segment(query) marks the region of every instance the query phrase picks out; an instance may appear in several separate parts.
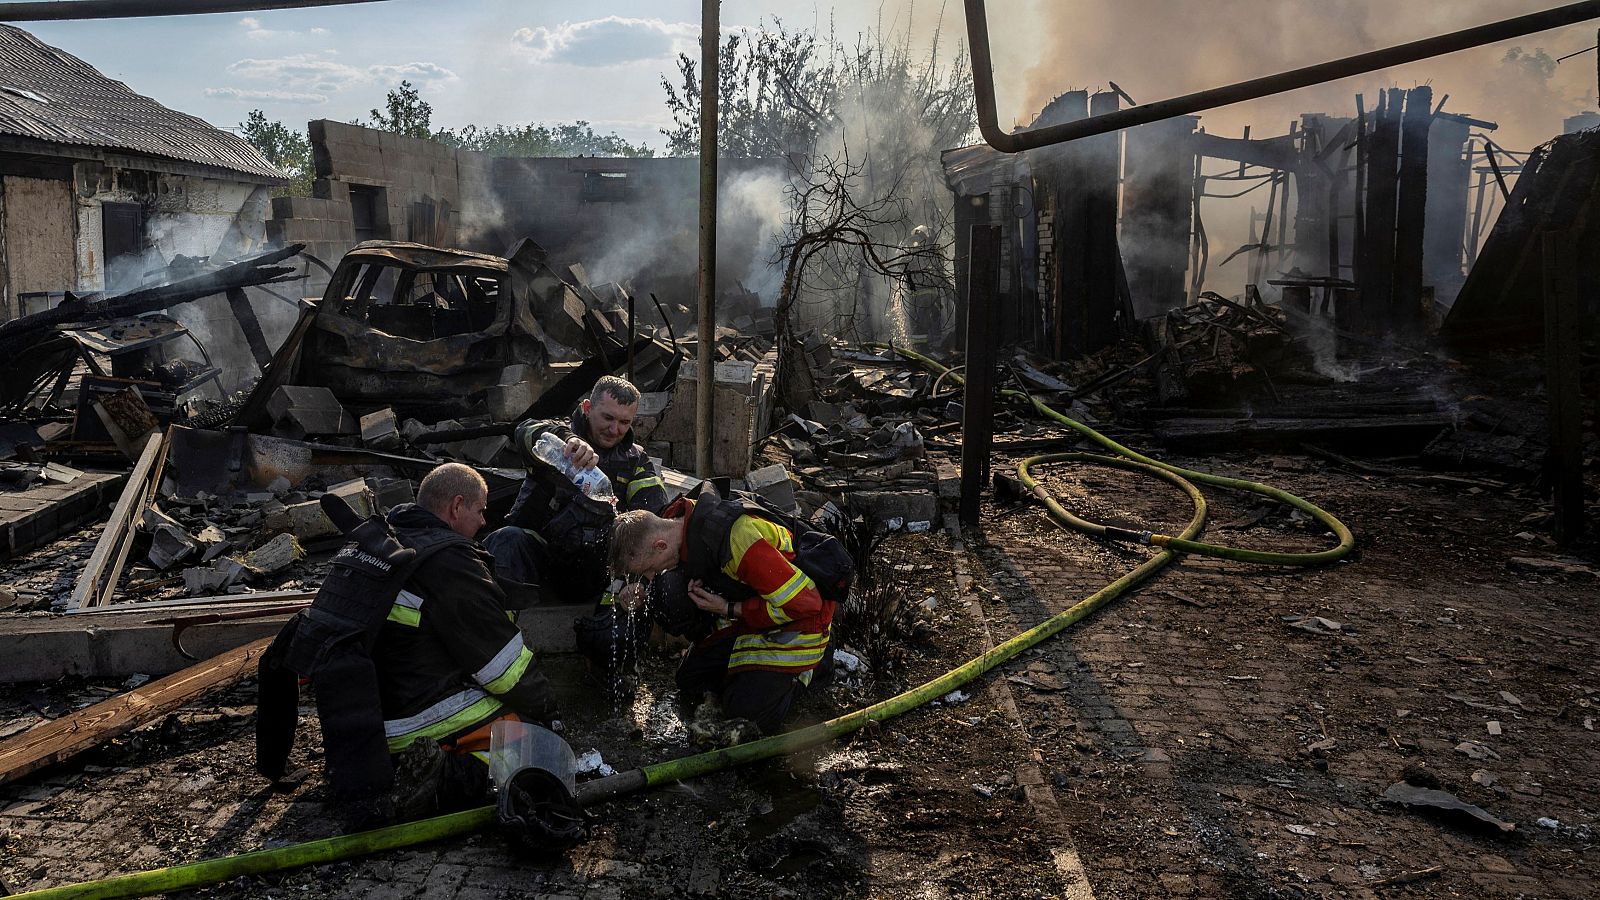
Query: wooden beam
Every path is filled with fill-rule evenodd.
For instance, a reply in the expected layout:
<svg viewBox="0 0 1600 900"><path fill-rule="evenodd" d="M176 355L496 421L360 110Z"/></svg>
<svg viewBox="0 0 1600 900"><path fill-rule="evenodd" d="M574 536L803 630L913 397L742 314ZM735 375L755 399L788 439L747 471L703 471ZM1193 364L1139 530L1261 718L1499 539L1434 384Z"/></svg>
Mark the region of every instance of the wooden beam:
<svg viewBox="0 0 1600 900"><path fill-rule="evenodd" d="M78 580L68 609L100 605L107 593L103 585L108 578L114 579L120 570L118 559L126 559L125 540L132 532L136 508L142 507L148 496L148 482L165 445L164 434L157 432L148 436L145 445L104 530Z"/></svg>
<svg viewBox="0 0 1600 900"><path fill-rule="evenodd" d="M255 674L258 660L274 638L267 637L61 718L41 724L0 744L0 785L64 760L151 722L185 705Z"/></svg>
<svg viewBox="0 0 1600 900"><path fill-rule="evenodd" d="M262 328L245 291L241 287L227 290L226 295L230 308L246 339L247 345L259 370L265 371L273 358L273 353L264 335Z"/></svg>

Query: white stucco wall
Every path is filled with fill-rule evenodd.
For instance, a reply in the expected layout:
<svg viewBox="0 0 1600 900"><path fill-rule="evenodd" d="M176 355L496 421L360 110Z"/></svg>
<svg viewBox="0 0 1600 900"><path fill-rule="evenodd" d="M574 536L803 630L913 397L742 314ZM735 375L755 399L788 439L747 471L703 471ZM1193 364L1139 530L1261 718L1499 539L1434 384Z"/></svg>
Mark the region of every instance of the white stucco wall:
<svg viewBox="0 0 1600 900"><path fill-rule="evenodd" d="M78 224L76 245L77 287L80 291L105 290L103 203L137 203L144 206L146 239L149 245L147 268L160 267L177 255L230 258L263 246L265 239L265 221L270 207L270 188L252 184L194 176L110 170L91 162L78 165L75 180ZM138 285L109 286L128 289Z"/></svg>

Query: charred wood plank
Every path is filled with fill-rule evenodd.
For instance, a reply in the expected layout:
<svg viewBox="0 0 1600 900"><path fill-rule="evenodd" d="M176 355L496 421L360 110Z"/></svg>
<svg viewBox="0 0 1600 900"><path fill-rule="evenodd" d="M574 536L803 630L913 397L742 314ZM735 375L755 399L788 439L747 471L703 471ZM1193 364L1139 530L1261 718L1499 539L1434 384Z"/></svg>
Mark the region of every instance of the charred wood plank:
<svg viewBox="0 0 1600 900"><path fill-rule="evenodd" d="M114 588L115 579L126 556L126 547L130 543L135 520L147 499L151 477L163 452L165 437L161 432L150 434L112 514L75 586L68 608L75 609L100 605Z"/></svg>
<svg viewBox="0 0 1600 900"><path fill-rule="evenodd" d="M1401 339L1414 337L1421 333L1423 320L1424 228L1427 215L1427 196L1429 137L1432 115L1432 88L1421 86L1407 92L1401 127L1402 141L1398 180L1394 243L1394 282L1389 316L1398 335Z"/></svg>
<svg viewBox="0 0 1600 900"><path fill-rule="evenodd" d="M238 683L256 672L258 659L274 638L267 637L74 713L37 726L0 745L0 785L64 760L149 723L206 695Z"/></svg>

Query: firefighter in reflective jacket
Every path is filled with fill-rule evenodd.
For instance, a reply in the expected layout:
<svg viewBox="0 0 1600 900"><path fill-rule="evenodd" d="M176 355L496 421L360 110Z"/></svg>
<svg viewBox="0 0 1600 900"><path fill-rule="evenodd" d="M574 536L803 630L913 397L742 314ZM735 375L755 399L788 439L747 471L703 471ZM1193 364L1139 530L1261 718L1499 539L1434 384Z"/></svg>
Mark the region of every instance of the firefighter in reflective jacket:
<svg viewBox="0 0 1600 900"><path fill-rule="evenodd" d="M482 477L466 465L445 464L432 471L420 484L416 503L397 506L387 517L402 544L419 549L444 540L456 543L431 555L407 581L384 622L373 651L388 749L396 756L396 817L413 818L485 801L489 791L486 757L490 724L506 716L530 722L551 722L556 712L552 690L507 609L507 596L491 575L493 561L481 547L457 536L471 538L483 527L487 489Z"/></svg>
<svg viewBox="0 0 1600 900"><path fill-rule="evenodd" d="M794 565L794 537L787 528L746 512L742 504L705 491L698 500L681 499L668 506L660 517L642 510L620 515L612 541L613 570L648 577L680 566L689 579L689 595L697 607L717 617L719 628L692 647L676 674L681 698L692 703L705 692L719 696L726 716L751 720L766 734L777 733L797 694L830 668L829 637L835 604L822 596L810 578ZM625 587L618 601L627 608L639 602L643 585Z"/></svg>
<svg viewBox="0 0 1600 900"><path fill-rule="evenodd" d="M602 376L567 424L556 420L521 422L514 432L514 443L531 470L502 526L485 540L503 578L541 586L546 594L571 603L599 600L607 584L606 556L614 515L610 505L584 497L566 478L548 471L535 457L534 446L544 433L554 433L566 446L567 455L579 469L597 465L609 478L618 501L617 510L643 509L658 513L668 502L662 479L644 450L634 442L631 428L642 395L628 381L614 376Z"/></svg>

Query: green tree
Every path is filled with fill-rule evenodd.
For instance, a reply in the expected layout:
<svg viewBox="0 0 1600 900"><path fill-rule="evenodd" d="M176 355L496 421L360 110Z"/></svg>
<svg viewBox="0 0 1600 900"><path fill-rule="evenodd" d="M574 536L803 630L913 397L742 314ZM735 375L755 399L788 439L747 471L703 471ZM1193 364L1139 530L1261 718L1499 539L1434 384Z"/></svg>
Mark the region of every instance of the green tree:
<svg viewBox="0 0 1600 900"><path fill-rule="evenodd" d="M388 92L386 96L386 112L375 109L370 110L371 127L406 136L427 139L434 137L431 127L432 106L420 98L418 91L408 80L402 80L397 88Z"/></svg>
<svg viewBox="0 0 1600 900"><path fill-rule="evenodd" d="M583 155L622 157L652 157L656 151L642 144L632 144L615 133L604 134L596 133L587 121L551 125L536 123L520 126L499 125L482 127L471 125L457 131L446 129L435 133L434 138L442 143L499 157L567 157Z"/></svg>
<svg viewBox="0 0 1600 900"><path fill-rule="evenodd" d="M884 164L884 154L947 149L968 141L976 127L972 80L963 50L947 65L943 62L937 30L926 57L913 57L908 37L897 43L881 31L863 34L852 48L832 36L823 37L808 29L790 33L776 18L771 28L728 34L719 50L719 152L729 157L775 157L816 151L818 142L842 132L856 144L870 140L875 146L861 160L870 168ZM701 95L697 60L681 53L677 60L677 83L660 78L674 127L662 130L671 155L698 155ZM862 112L884 122L890 132L877 136L858 126Z"/></svg>
<svg viewBox="0 0 1600 900"><path fill-rule="evenodd" d="M306 135L278 121L269 121L261 109L249 111L246 121L239 124L240 134L261 152L271 164L290 176L289 182L276 190L279 196L310 196L314 172L310 142Z"/></svg>

